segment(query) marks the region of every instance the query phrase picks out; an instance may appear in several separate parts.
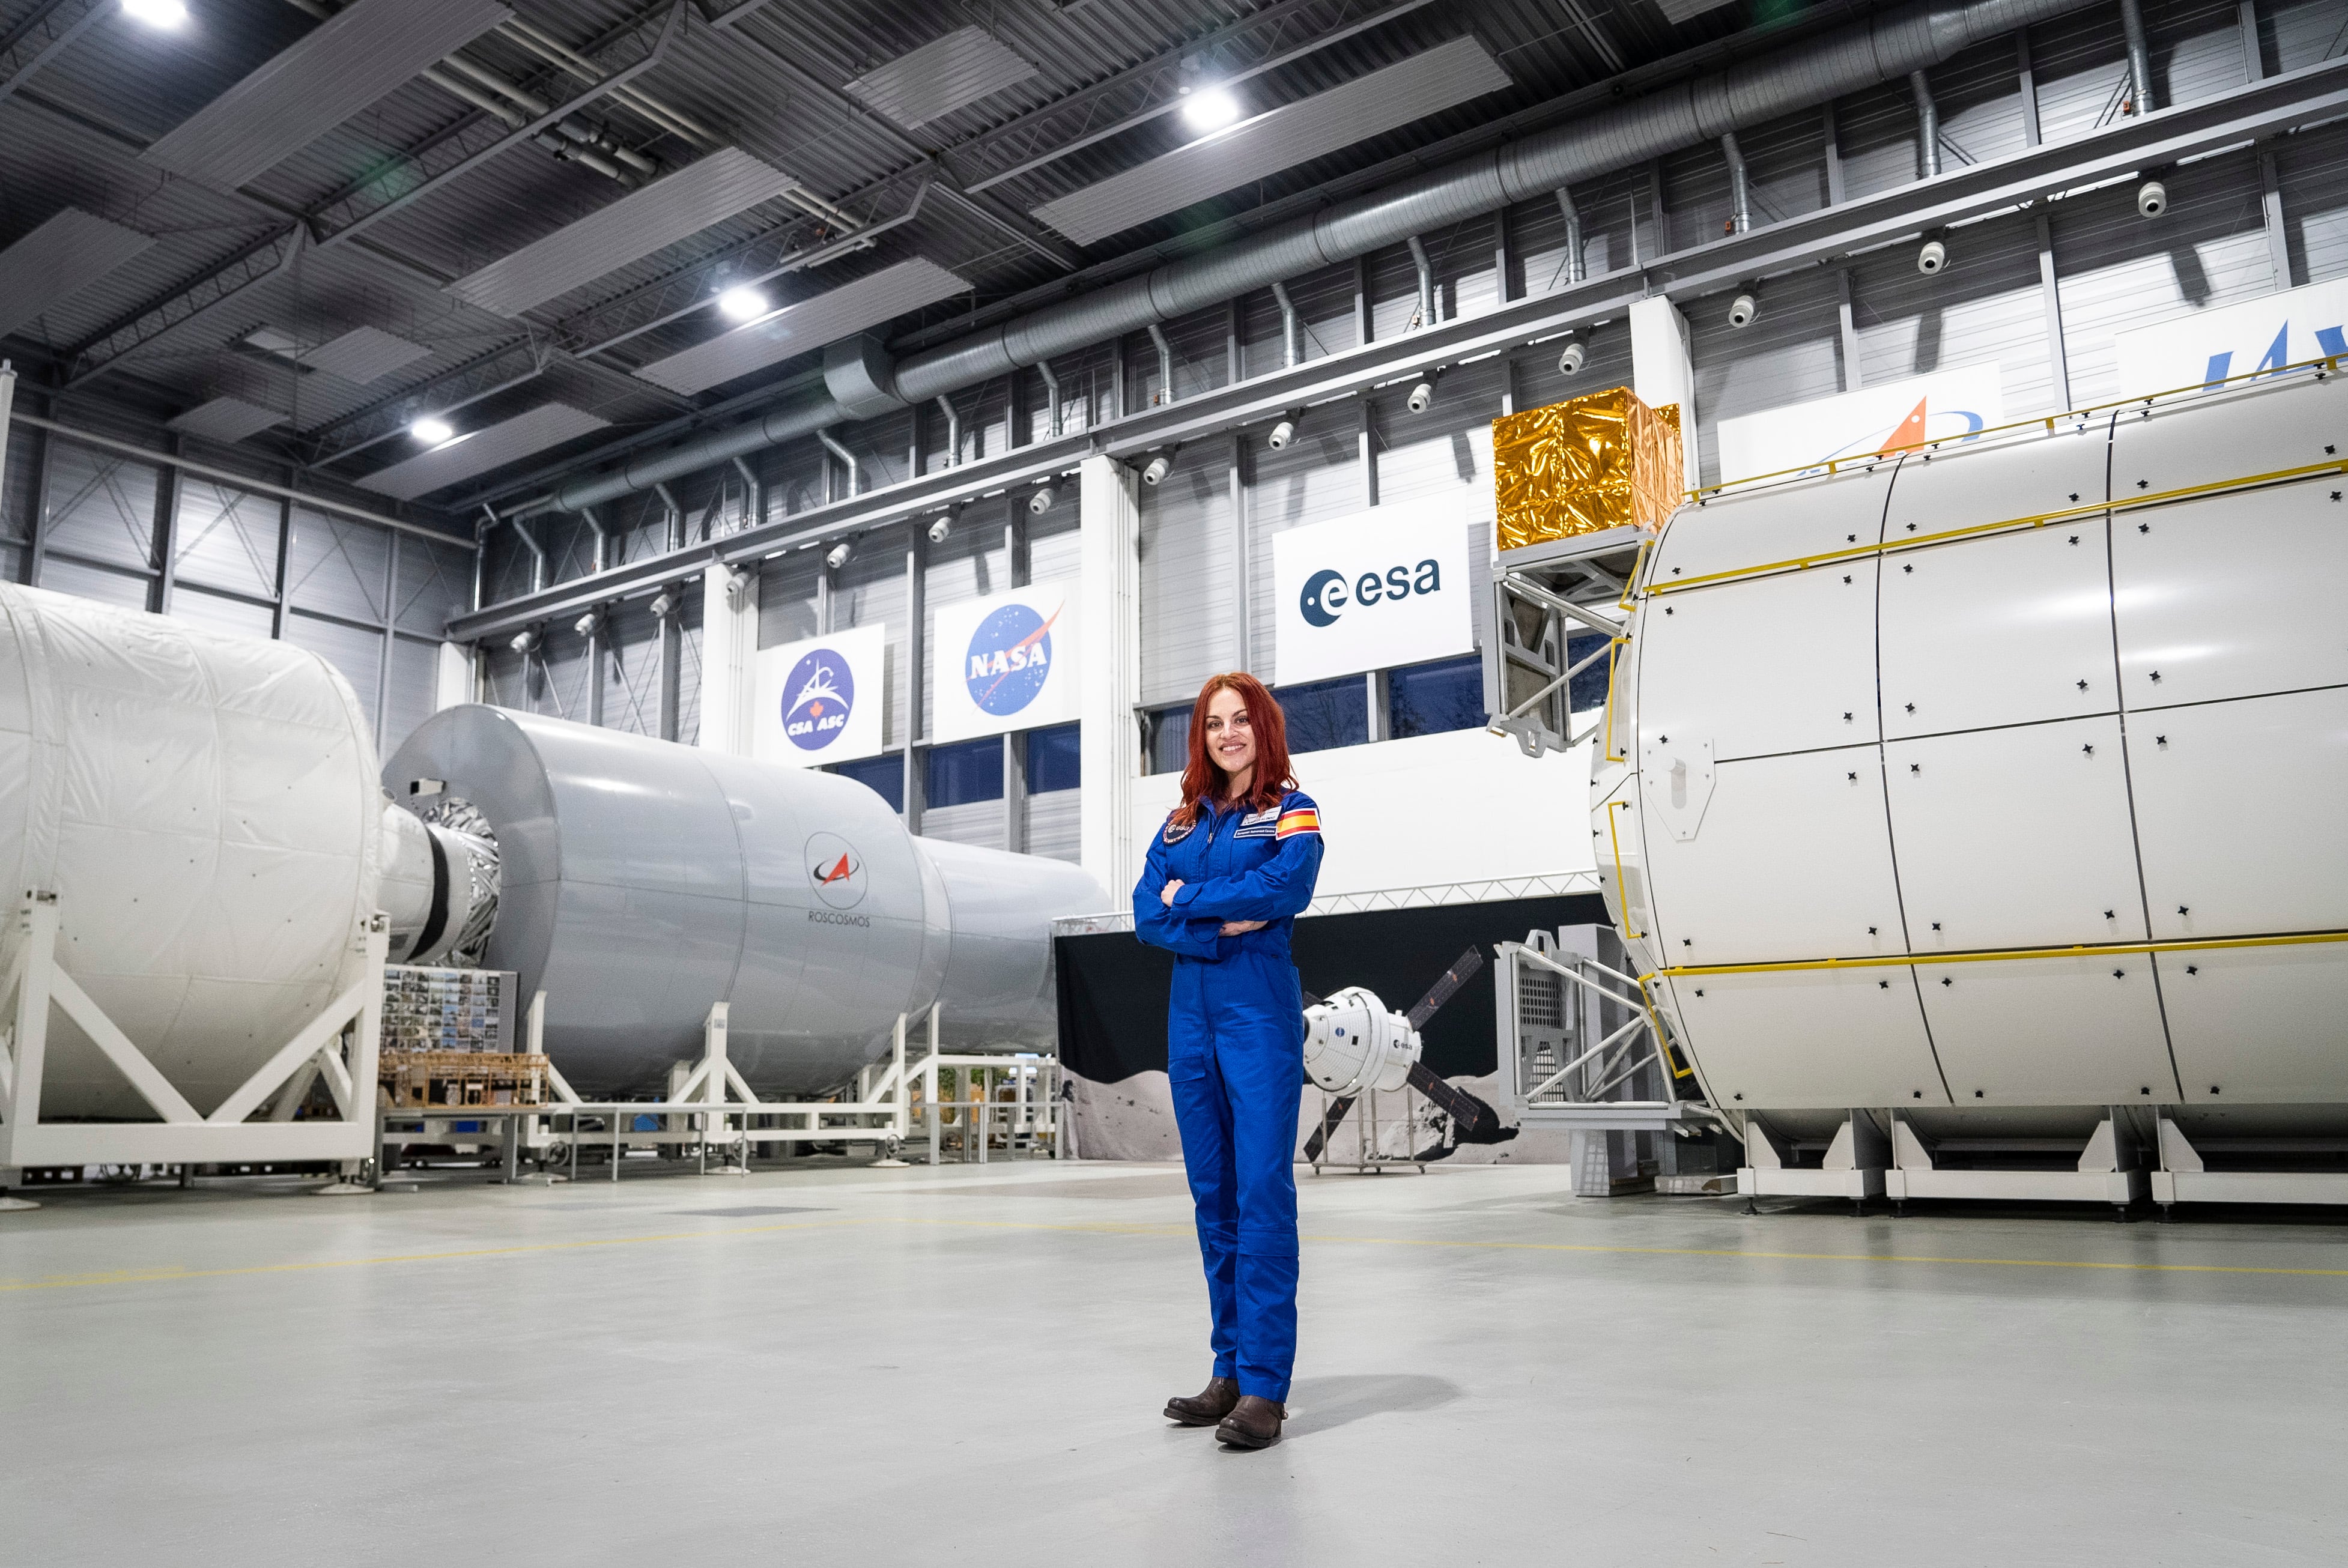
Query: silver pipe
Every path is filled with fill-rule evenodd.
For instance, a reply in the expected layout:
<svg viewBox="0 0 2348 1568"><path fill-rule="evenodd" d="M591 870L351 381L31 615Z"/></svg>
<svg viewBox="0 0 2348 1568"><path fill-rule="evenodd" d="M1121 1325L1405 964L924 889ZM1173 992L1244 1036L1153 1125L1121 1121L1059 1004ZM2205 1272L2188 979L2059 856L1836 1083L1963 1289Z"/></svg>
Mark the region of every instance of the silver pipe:
<svg viewBox="0 0 2348 1568"><path fill-rule="evenodd" d="M1436 325L1436 292L1432 268L1420 239L1415 233L1406 237L1417 275L1417 313L1411 325L1414 330Z"/></svg>
<svg viewBox="0 0 2348 1568"><path fill-rule="evenodd" d="M851 498L860 493L860 463L852 453L831 436L827 428L814 432L824 447L846 466L848 477L848 494Z"/></svg>
<svg viewBox="0 0 2348 1568"><path fill-rule="evenodd" d="M1265 230L1248 238L1040 309L910 356L893 368L894 397L908 405L968 387L1115 337L1519 201L1550 197L1570 186L1867 88L1948 59L1966 47L2081 8L2087 0L1910 0L1862 22L1658 90ZM842 422L850 416L830 395L820 394L604 474L581 477L516 509L523 513L596 504Z"/></svg>
<svg viewBox="0 0 2348 1568"><path fill-rule="evenodd" d="M947 421L948 441L947 466L957 466L961 465L961 423L958 411L949 397L942 394L933 400L944 414Z"/></svg>
<svg viewBox="0 0 2348 1568"><path fill-rule="evenodd" d="M1157 351L1159 366L1160 387L1157 400L1160 405L1172 405L1175 401L1173 376L1174 363L1171 347L1159 323L1152 321L1147 324L1147 331Z"/></svg>
<svg viewBox="0 0 2348 1568"><path fill-rule="evenodd" d="M483 607L485 592L486 540L489 531L495 528L499 520L494 507L484 503L484 518L475 526L474 556L472 567L471 600L472 609L477 612Z"/></svg>
<svg viewBox="0 0 2348 1568"><path fill-rule="evenodd" d="M1941 171L1939 118L1936 105L1923 70L1910 72L1910 81L1918 109L1920 154L1919 159L1919 177L1925 179L1936 177Z"/></svg>
<svg viewBox="0 0 2348 1568"><path fill-rule="evenodd" d="M1748 172L1734 132L1725 132L1720 138L1730 175L1733 230L1736 233L1747 233L1752 228Z"/></svg>
<svg viewBox="0 0 2348 1568"><path fill-rule="evenodd" d="M607 569L609 536L593 508L582 508L579 514L585 522L592 534L595 541L592 557L592 570L598 574Z"/></svg>
<svg viewBox="0 0 2348 1568"><path fill-rule="evenodd" d="M1036 366L1045 385L1049 401L1047 425L1049 437L1056 439L1062 436L1061 384L1047 360L1039 360Z"/></svg>
<svg viewBox="0 0 2348 1568"><path fill-rule="evenodd" d="M1562 212L1565 223L1567 253L1565 280L1570 285L1584 282L1583 239L1581 218L1569 190L1561 185L1555 193Z"/></svg>
<svg viewBox="0 0 2348 1568"><path fill-rule="evenodd" d="M745 528L764 520L764 500L763 485L754 466L744 457L736 456L731 462L745 482Z"/></svg>
<svg viewBox="0 0 2348 1568"><path fill-rule="evenodd" d="M529 122L529 118L509 104L471 86L437 67L428 67L422 73L423 78L443 91L490 115L510 128L518 129Z"/></svg>
<svg viewBox="0 0 2348 1568"><path fill-rule="evenodd" d="M547 101L512 84L498 75L458 55L453 54L444 58L438 69L454 71L525 111L532 119L546 115L551 107Z"/></svg>
<svg viewBox="0 0 2348 1568"><path fill-rule="evenodd" d="M681 548L684 542L684 512L666 482L654 485L653 489L664 505L666 526L667 548L672 549Z"/></svg>
<svg viewBox="0 0 2348 1568"><path fill-rule="evenodd" d="M515 518L511 522L516 535L532 555L531 591L535 593L542 590L545 586L548 561L545 549L535 538L525 520Z"/></svg>
<svg viewBox="0 0 2348 1568"><path fill-rule="evenodd" d="M1271 288L1282 317L1283 368L1294 368L1303 359L1299 323L1295 307L1283 282L1275 281Z"/></svg>
<svg viewBox="0 0 2348 1568"><path fill-rule="evenodd" d="M2156 108L2146 29L2141 14L2140 0L2121 0L2120 8L2131 80L2131 114L2141 115L2151 112Z"/></svg>

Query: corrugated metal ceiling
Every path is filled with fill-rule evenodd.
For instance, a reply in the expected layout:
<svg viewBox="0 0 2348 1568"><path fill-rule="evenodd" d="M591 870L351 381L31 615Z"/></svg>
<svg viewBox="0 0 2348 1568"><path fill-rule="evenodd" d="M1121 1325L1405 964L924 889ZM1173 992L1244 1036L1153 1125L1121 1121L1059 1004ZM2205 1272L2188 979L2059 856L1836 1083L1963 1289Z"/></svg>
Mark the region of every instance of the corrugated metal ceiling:
<svg viewBox="0 0 2348 1568"><path fill-rule="evenodd" d="M116 17L93 28L0 108L0 232L26 233L68 204L139 231L157 242L15 333L52 377L106 371L185 409L226 393L287 413L289 424L252 437L256 448L296 458L337 447L409 413L480 397L479 367L503 354L537 354L545 368L469 408L467 423L500 419L558 396L624 429L675 416L684 405L632 373L716 335L698 299L908 211L926 179L938 179L918 210L854 254L856 274L921 258L967 281L971 294L899 319L901 330L1066 280L1084 269L1432 144L1600 79L1616 59L1633 66L1735 31L1737 7L1673 26L1648 0L1455 0L1419 5L1246 82L1250 108L1295 102L1473 32L1507 70L1512 87L1367 138L1084 250L1028 217L1029 210L1160 157L1189 138L1169 115L1045 162L974 197L957 193L1170 97L1175 60L1207 38L1207 69L1241 69L1375 16L1396 0L1101 0L943 14L927 0L788 0L692 7L664 55L623 91L580 102L551 142L616 149L660 172L689 168L726 144L798 178L817 202L773 201L725 218L502 319L440 292L450 283L627 196L621 184L510 128L531 115L510 105L506 123L427 78L409 79L278 159L239 191L218 191L141 164L141 151L323 26L289 0L198 6L195 26L173 38ZM511 0L517 19L609 71L640 61L674 10L671 0ZM368 384L259 367L240 339L266 323L314 344L369 326L427 351ZM860 98L849 84L974 28L1004 55L1035 66L1034 74L944 71L902 124ZM576 67L503 28L467 44L462 57L546 105L591 90ZM318 241L257 282L235 268L300 214ZM337 230L492 145L469 169L343 239ZM839 286L820 266L779 287L785 296ZM396 442L377 444L337 471L354 473L395 456ZM31 14L36 0L0 4L0 29ZM562 357L619 338L587 365ZM1834 14L1866 8L1859 0L1828 0Z"/></svg>

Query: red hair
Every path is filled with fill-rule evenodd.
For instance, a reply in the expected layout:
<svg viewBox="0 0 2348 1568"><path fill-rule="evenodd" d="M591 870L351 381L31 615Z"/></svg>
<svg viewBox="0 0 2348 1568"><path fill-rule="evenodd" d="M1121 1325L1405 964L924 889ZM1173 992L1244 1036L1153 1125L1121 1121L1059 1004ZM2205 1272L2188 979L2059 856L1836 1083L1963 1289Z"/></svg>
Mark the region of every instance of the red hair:
<svg viewBox="0 0 2348 1568"><path fill-rule="evenodd" d="M1182 802L1173 815L1173 821L1187 825L1196 821L1200 801L1223 794L1227 774L1210 759L1204 730L1210 701L1219 691L1231 690L1241 696L1257 745L1252 784L1244 804L1254 811L1269 810L1278 805L1287 792L1296 787L1286 742L1284 714L1270 691L1251 674L1234 671L1212 676L1202 687L1194 703L1188 736L1188 758L1181 780Z"/></svg>

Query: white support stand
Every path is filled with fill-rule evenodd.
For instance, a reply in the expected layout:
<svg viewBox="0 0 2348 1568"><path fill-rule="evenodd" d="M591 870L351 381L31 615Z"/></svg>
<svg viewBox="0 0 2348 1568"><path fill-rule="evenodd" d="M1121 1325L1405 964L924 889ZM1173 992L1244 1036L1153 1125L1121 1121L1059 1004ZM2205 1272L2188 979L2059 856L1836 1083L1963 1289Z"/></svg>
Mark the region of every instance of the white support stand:
<svg viewBox="0 0 2348 1568"><path fill-rule="evenodd" d="M2150 1195L2166 1212L2174 1204L2193 1202L2348 1205L2348 1172L2208 1171L2204 1159L2177 1124L2164 1116L2157 1121L2157 1168L2149 1173Z"/></svg>
<svg viewBox="0 0 2348 1568"><path fill-rule="evenodd" d="M201 1115L147 1056L56 961L59 911L57 895L36 892L17 909L22 941L0 990L0 1015L12 1020L0 1062L0 1172L43 1166L329 1161L340 1163L345 1177L327 1192L368 1192L350 1182L375 1153L374 1105L388 927L380 913L355 928L343 961L334 999L210 1113ZM153 1122L44 1122L40 1107L52 1006L75 1021L160 1119ZM294 1120L301 1100L323 1076L340 1118ZM274 1097L271 1114L253 1118Z"/></svg>
<svg viewBox="0 0 2348 1568"><path fill-rule="evenodd" d="M1745 1150L1748 1163L1738 1171L1739 1191L1749 1198L1769 1196L1846 1198L1859 1205L1884 1193L1889 1143L1865 1111L1854 1110L1838 1127L1819 1168L1795 1168L1785 1163L1786 1152L1759 1122L1747 1117Z"/></svg>
<svg viewBox="0 0 2348 1568"><path fill-rule="evenodd" d="M892 1031L891 1065L888 1070L888 1075L901 1101L908 1091L905 1066L908 1019L901 1013L895 1021ZM909 1163L899 1156L898 1149L901 1146L901 1137L898 1143L883 1146L880 1156L870 1162L870 1168L886 1169L906 1169ZM859 1099L872 1099L872 1088L866 1084Z"/></svg>
<svg viewBox="0 0 2348 1568"><path fill-rule="evenodd" d="M2003 1201L2109 1203L2121 1209L2147 1192L2147 1180L2121 1116L2109 1115L2098 1124L2071 1171L1944 1169L1937 1167L1931 1146L1901 1112L1893 1110L1892 1167L1884 1173L1884 1194L1897 1205L1911 1198L1953 1198Z"/></svg>

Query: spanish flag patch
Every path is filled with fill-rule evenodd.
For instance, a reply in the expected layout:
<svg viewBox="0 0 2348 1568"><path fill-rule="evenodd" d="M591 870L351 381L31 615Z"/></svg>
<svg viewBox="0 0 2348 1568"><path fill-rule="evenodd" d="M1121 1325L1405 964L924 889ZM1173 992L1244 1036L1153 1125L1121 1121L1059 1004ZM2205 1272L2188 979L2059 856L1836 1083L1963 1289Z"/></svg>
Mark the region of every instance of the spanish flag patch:
<svg viewBox="0 0 2348 1568"><path fill-rule="evenodd" d="M1282 840L1300 834L1318 834L1319 826L1316 809L1301 808L1285 812L1278 818L1275 837Z"/></svg>

